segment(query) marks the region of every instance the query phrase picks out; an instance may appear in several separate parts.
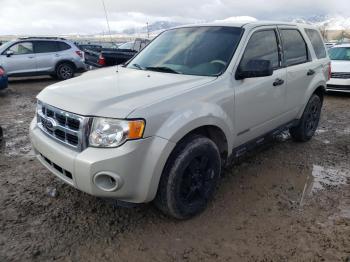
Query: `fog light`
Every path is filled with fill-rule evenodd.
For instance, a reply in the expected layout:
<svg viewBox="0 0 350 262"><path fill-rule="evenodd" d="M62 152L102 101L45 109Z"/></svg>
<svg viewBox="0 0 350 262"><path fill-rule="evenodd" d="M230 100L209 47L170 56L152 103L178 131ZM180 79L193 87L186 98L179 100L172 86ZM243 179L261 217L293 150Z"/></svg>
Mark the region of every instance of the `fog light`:
<svg viewBox="0 0 350 262"><path fill-rule="evenodd" d="M93 181L96 186L100 189L107 192L112 192L118 190L122 185L122 179L116 174L109 172L103 172L96 174Z"/></svg>

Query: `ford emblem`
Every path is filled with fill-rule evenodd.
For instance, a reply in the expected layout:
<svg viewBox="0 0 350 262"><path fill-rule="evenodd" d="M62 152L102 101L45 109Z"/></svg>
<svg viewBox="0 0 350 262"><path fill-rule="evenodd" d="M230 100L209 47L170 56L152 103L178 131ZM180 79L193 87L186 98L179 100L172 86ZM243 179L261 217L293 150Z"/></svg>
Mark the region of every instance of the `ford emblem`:
<svg viewBox="0 0 350 262"><path fill-rule="evenodd" d="M48 119L45 119L43 124L45 127L47 129L51 131L54 131L56 129L57 125L56 121L55 120L51 118L46 118Z"/></svg>

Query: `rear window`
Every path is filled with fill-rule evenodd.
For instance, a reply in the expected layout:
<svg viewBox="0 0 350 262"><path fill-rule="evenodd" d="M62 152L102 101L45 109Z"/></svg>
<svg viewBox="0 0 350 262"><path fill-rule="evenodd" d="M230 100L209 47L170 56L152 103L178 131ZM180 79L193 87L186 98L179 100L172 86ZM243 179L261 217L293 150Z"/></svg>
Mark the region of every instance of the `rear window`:
<svg viewBox="0 0 350 262"><path fill-rule="evenodd" d="M62 42L56 42L58 43L58 47L59 51L62 51L67 50L71 48L71 46L66 43Z"/></svg>
<svg viewBox="0 0 350 262"><path fill-rule="evenodd" d="M286 66L290 66L299 64L304 63L308 61L308 51L307 46L301 34L298 30L292 29L282 29L281 32L282 44L283 42L284 55Z"/></svg>
<svg viewBox="0 0 350 262"><path fill-rule="evenodd" d="M36 53L49 53L62 51L70 49L71 47L67 44L63 42L55 41L35 41L34 44L34 48Z"/></svg>
<svg viewBox="0 0 350 262"><path fill-rule="evenodd" d="M305 29L305 31L310 40L315 51L316 55L318 59L325 58L326 58L327 55L325 47L322 39L318 31L313 29Z"/></svg>
<svg viewBox="0 0 350 262"><path fill-rule="evenodd" d="M34 44L34 48L36 53L45 53L56 52L58 51L58 47L56 42L54 41L35 41Z"/></svg>

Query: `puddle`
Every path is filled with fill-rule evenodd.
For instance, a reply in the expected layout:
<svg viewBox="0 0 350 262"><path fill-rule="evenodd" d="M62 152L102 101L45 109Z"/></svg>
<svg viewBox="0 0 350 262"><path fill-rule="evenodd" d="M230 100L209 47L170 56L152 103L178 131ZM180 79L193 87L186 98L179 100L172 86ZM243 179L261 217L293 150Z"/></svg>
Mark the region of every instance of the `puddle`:
<svg viewBox="0 0 350 262"><path fill-rule="evenodd" d="M350 171L346 169L340 168L339 169L333 168L327 168L317 165L313 165L312 175L311 179L311 183L309 191L311 194L316 192L317 191L327 189L333 189L338 187L341 185L345 185L349 183L350 179Z"/></svg>
<svg viewBox="0 0 350 262"><path fill-rule="evenodd" d="M299 203L302 207L304 203L306 197L311 196L317 192L323 190L332 190L337 189L341 186L350 184L350 170L345 168L335 168L325 167L317 165L313 165L311 174L307 176L301 198ZM345 215L350 217L350 212L349 208L341 209L348 213Z"/></svg>

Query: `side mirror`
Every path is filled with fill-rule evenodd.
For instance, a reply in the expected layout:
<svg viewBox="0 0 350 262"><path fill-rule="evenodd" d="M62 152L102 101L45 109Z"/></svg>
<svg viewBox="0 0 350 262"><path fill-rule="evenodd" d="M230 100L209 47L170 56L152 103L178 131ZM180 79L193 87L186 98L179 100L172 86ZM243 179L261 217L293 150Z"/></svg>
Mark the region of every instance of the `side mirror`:
<svg viewBox="0 0 350 262"><path fill-rule="evenodd" d="M246 64L244 66L240 65L236 73L236 78L237 80L241 80L246 78L250 78L263 77L270 76L273 74L273 70L272 66L271 61L267 60L251 60Z"/></svg>
<svg viewBox="0 0 350 262"><path fill-rule="evenodd" d="M6 56L9 57L13 55L15 53L11 50L7 50L5 53Z"/></svg>

